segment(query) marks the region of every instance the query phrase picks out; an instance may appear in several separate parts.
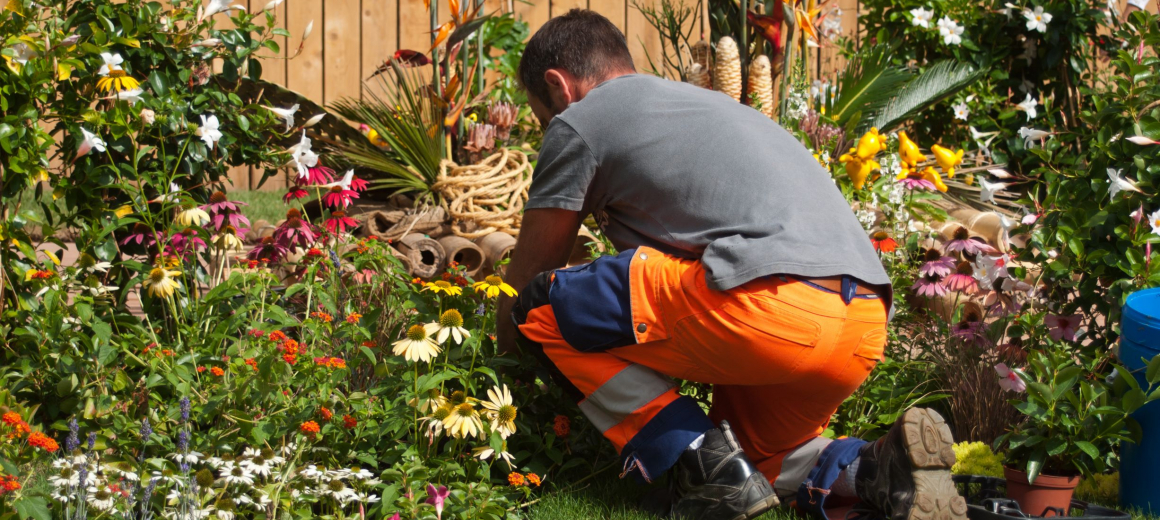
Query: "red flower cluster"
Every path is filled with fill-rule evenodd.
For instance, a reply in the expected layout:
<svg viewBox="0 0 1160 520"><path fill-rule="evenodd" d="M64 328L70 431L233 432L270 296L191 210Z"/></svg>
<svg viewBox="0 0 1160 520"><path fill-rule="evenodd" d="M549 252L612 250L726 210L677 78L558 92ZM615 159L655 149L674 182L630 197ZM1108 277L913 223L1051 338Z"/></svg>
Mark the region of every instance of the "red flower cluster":
<svg viewBox="0 0 1160 520"><path fill-rule="evenodd" d="M287 339L287 336L281 331L275 331L270 333L269 338L274 343L281 342Z"/></svg>
<svg viewBox="0 0 1160 520"><path fill-rule="evenodd" d="M357 325L362 316L361 314L356 313L352 313L347 315L345 319L346 322L353 325Z"/></svg>
<svg viewBox="0 0 1160 520"><path fill-rule="evenodd" d="M4 413L0 420L3 424L12 428L12 431L8 432L7 436L10 438L17 438L22 436L31 432L29 425L22 419L18 413L11 411Z"/></svg>
<svg viewBox="0 0 1160 520"><path fill-rule="evenodd" d="M343 415L343 426L348 429L352 429L356 427L358 423L356 419L350 415Z"/></svg>
<svg viewBox="0 0 1160 520"><path fill-rule="evenodd" d="M7 475L0 475L0 497L7 493L21 489L21 485L17 480L15 476Z"/></svg>
<svg viewBox="0 0 1160 520"><path fill-rule="evenodd" d="M222 377L224 374L224 370L220 367L215 366L210 369L212 375L213 375L217 377Z"/></svg>
<svg viewBox="0 0 1160 520"><path fill-rule="evenodd" d="M197 369L196 369L198 373L203 373L205 372L207 368L204 366L198 366Z"/></svg>
<svg viewBox="0 0 1160 520"><path fill-rule="evenodd" d="M557 437L564 438L568 436L570 432L570 421L569 417L562 415L557 415L554 420L553 428Z"/></svg>
<svg viewBox="0 0 1160 520"><path fill-rule="evenodd" d="M314 421L307 421L302 423L300 427L300 431L305 434L312 437L320 432L320 428L319 424Z"/></svg>
<svg viewBox="0 0 1160 520"><path fill-rule="evenodd" d="M346 363L344 359L336 357L314 357L314 363L319 366L325 366L334 369L346 368Z"/></svg>
<svg viewBox="0 0 1160 520"><path fill-rule="evenodd" d="M245 364L251 367L253 371L257 372L258 368L256 360L254 358L250 358L245 360Z"/></svg>
<svg viewBox="0 0 1160 520"><path fill-rule="evenodd" d="M55 452L59 447L56 441L50 437L47 436L41 432L34 432L28 437L28 442L30 446L41 448L51 453Z"/></svg>
<svg viewBox="0 0 1160 520"><path fill-rule="evenodd" d="M319 411L320 417L325 421L330 421L333 416L333 412L329 409L325 407L321 407Z"/></svg>
<svg viewBox="0 0 1160 520"><path fill-rule="evenodd" d="M321 321L325 323L329 323L333 321L333 317L329 314L324 312L313 312L310 316Z"/></svg>
<svg viewBox="0 0 1160 520"><path fill-rule="evenodd" d="M306 254L307 257L319 258L325 255L320 249L316 248L309 248Z"/></svg>
<svg viewBox="0 0 1160 520"><path fill-rule="evenodd" d="M42 280L50 278L56 274L51 271L43 270L36 270L34 269L27 275L29 280Z"/></svg>
<svg viewBox="0 0 1160 520"><path fill-rule="evenodd" d="M290 365L295 365L297 360L297 355L287 353L282 356L283 360Z"/></svg>
<svg viewBox="0 0 1160 520"><path fill-rule="evenodd" d="M251 329L248 333L250 336L256 339L260 339L261 338L265 335L265 331L258 329Z"/></svg>
<svg viewBox="0 0 1160 520"><path fill-rule="evenodd" d="M537 474L533 473L529 473L525 476L529 484L538 487L541 485L541 478Z"/></svg>
<svg viewBox="0 0 1160 520"><path fill-rule="evenodd" d="M361 346L372 349L377 348L376 342L372 341L365 341L361 343Z"/></svg>

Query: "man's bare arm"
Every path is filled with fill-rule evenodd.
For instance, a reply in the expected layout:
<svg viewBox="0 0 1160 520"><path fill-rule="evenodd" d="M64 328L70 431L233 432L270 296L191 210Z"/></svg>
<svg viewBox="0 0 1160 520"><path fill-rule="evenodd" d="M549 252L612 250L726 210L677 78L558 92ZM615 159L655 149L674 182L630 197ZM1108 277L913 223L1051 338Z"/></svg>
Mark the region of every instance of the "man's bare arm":
<svg viewBox="0 0 1160 520"><path fill-rule="evenodd" d="M521 292L539 272L564 267L572 250L582 218L579 212L557 209L531 209L524 213L518 242L506 271L505 281ZM497 311L497 339L500 352L516 352L516 329L509 316L516 299L501 296Z"/></svg>

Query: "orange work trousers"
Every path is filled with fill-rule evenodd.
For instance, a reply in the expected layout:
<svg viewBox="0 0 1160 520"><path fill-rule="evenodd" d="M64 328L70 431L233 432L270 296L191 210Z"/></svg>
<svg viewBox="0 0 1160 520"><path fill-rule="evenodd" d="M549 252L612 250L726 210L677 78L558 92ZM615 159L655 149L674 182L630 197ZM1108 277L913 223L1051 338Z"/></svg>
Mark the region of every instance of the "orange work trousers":
<svg viewBox="0 0 1160 520"><path fill-rule="evenodd" d="M522 293L513 313L523 347L535 353L578 402L585 415L619 449L626 471L650 480L671 467L688 444L721 420L727 420L750 457L783 496L795 493L829 441L820 437L834 411L865 379L882 356L886 339L887 305L875 296L856 296L847 303L839 294L791 277L767 276L723 292L708 288L702 262L673 257L644 247L581 266L541 274ZM680 396L674 378L714 385L709 417L690 398Z"/></svg>

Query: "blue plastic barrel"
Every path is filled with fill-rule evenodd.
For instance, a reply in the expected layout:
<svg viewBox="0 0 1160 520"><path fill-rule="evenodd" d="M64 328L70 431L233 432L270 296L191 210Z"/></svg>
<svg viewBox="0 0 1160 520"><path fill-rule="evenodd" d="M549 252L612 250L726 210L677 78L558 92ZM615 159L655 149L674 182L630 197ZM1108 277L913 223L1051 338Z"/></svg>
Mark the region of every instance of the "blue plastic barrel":
<svg viewBox="0 0 1160 520"><path fill-rule="evenodd" d="M1123 442L1121 449L1120 480L1120 498L1122 506L1139 508L1145 512L1160 512L1160 401L1148 404L1131 415L1142 426L1143 434L1140 443ZM1142 387L1146 388L1144 372L1147 362L1160 353L1160 288L1137 291L1127 298L1122 314L1119 358L1124 366L1135 374Z"/></svg>

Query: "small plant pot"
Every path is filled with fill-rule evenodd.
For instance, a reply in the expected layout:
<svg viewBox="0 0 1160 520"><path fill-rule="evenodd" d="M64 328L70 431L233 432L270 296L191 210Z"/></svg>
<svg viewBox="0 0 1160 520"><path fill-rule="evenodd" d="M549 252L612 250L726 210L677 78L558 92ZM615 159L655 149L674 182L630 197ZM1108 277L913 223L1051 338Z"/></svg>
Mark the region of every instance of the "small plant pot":
<svg viewBox="0 0 1160 520"><path fill-rule="evenodd" d="M1080 480L1079 476L1064 477L1040 474L1033 484L1028 482L1028 473L1004 466L1004 471L1007 482L1007 496L1018 503L1022 511L1029 515L1036 516L1055 516L1048 508L1055 508L1060 511L1066 516L1070 507L1072 496Z"/></svg>

